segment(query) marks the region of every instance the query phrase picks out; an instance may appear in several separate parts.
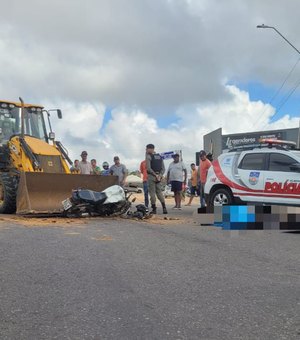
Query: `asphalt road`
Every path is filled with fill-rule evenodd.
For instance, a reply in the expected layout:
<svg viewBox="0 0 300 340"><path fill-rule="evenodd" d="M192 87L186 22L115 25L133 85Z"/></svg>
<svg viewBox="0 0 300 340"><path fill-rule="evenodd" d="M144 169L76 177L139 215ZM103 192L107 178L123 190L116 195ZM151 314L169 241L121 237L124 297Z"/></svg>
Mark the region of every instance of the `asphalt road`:
<svg viewBox="0 0 300 340"><path fill-rule="evenodd" d="M173 339L300 339L300 234L275 231L229 232L212 227L199 226L199 217L195 215L195 220L138 222L126 220L98 219L77 221L70 223L58 220L40 221L0 220L0 340L10 339Z"/></svg>

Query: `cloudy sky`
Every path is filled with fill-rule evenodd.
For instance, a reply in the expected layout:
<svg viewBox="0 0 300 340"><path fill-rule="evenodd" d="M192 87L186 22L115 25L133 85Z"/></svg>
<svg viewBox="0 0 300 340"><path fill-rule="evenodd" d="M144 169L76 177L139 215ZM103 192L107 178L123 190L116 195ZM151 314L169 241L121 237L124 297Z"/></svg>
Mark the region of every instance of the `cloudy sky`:
<svg viewBox="0 0 300 340"><path fill-rule="evenodd" d="M84 149L100 163L105 160L111 162L114 155L119 155L122 161L132 169L137 168L140 161L144 156L144 146L148 143L155 143L159 152L182 149L186 162L194 160L194 153L202 147L203 135L222 126L224 133L234 133L258 130L298 126L300 107L300 71L299 54L271 29L256 29L257 24L273 25L300 50L300 23L299 18L300 4L298 0L118 0L1 0L0 43L0 85L1 99L16 101L20 95L25 101L43 104L47 108L62 108L64 120L52 119L57 136L68 149L73 160Z"/></svg>

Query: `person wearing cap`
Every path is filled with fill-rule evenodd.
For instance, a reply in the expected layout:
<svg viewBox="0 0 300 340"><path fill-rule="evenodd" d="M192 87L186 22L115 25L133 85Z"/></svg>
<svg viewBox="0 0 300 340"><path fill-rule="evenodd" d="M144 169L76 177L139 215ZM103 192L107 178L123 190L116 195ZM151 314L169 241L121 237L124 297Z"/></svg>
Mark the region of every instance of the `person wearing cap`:
<svg viewBox="0 0 300 340"><path fill-rule="evenodd" d="M163 210L163 214L168 214L165 203L165 199L163 195L162 190L161 180L164 174L165 170L164 162L162 158L159 154L155 152L155 146L152 144L148 144L146 147L146 165L148 177L148 186L150 198L151 206L152 210L151 213L155 214L157 213L156 200L156 196L161 203Z"/></svg>
<svg viewBox="0 0 300 340"><path fill-rule="evenodd" d="M117 156L115 156L113 160L114 161L114 165L111 166L109 170L110 174L113 175L118 176L119 181L119 185L123 187L125 184L128 172L126 167L125 165L120 163L120 158Z"/></svg>
<svg viewBox="0 0 300 340"><path fill-rule="evenodd" d="M80 170L80 173L83 174L89 175L92 174L93 171L91 163L87 161L87 157L88 155L87 151L82 151L81 156L82 160L79 162L78 166Z"/></svg>
<svg viewBox="0 0 300 340"><path fill-rule="evenodd" d="M181 203L182 197L181 193L187 181L187 170L185 164L181 161L180 160L180 156L178 153L174 153L172 157L173 157L173 161L169 166L167 176L167 182L171 184L171 189L174 193L175 206L172 208L181 210Z"/></svg>
<svg viewBox="0 0 300 340"><path fill-rule="evenodd" d="M201 150L199 154L199 158L200 158L199 162L198 175L199 179L200 199L200 205L201 207L205 207L206 206L205 202L204 193L204 188L207 178L208 169L211 167L211 162L207 159L207 155L205 151L203 150Z"/></svg>
<svg viewBox="0 0 300 340"><path fill-rule="evenodd" d="M107 176L110 175L109 163L105 161L102 163L102 166L103 170L101 171L101 175Z"/></svg>

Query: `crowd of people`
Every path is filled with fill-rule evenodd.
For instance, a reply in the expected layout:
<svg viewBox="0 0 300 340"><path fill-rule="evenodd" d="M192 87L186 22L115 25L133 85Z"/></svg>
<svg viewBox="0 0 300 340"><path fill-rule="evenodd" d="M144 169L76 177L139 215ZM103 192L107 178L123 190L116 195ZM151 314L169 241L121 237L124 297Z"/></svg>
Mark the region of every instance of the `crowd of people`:
<svg viewBox="0 0 300 340"><path fill-rule="evenodd" d="M102 176L114 175L118 176L118 182L120 186L124 186L128 173L126 166L120 162L119 156L115 156L113 159L114 164L111 167L107 161L102 162L102 170L97 164L96 159L91 159L90 163L87 159L88 155L87 151L82 151L81 156L81 161L77 159L75 160L73 165L70 170L73 172L77 172L81 174L88 175L104 175Z"/></svg>
<svg viewBox="0 0 300 340"><path fill-rule="evenodd" d="M149 194L150 198L152 213L156 214L157 210L156 203L156 197L160 201L164 215L167 214L165 199L162 192L162 186L161 181L165 172L165 168L163 159L160 154L155 152L155 146L149 143L146 147L146 155L145 160L140 163L140 168L143 178L143 184L146 208L149 204ZM167 172L167 184L171 184L171 190L173 191L175 204L173 209L181 210L182 194L185 190L188 183L187 169L179 154L177 153L173 154L173 162L170 163ZM207 177L208 170L211 165L211 161L208 159L205 151L201 150L199 154L199 165L198 169L194 163L191 164L191 191L190 189L191 195L189 201L186 205L189 206L192 202L197 193L200 198L200 206L205 207L204 187Z"/></svg>
<svg viewBox="0 0 300 340"><path fill-rule="evenodd" d="M156 200L160 201L163 214L168 214L163 193L162 179L166 171L163 158L160 154L155 152L155 146L152 144L147 144L145 158L140 165L140 172L142 176L144 196L144 205L148 208L151 203L151 212L156 215L157 211ZM82 151L81 156L81 161L76 159L73 166L71 167L71 171L87 175L101 175L105 176L114 175L118 177L118 182L120 186L124 187L128 173L126 166L120 162L119 156L115 156L113 159L114 164L110 166L107 161L102 163L102 170L97 164L96 159L92 159L89 163L87 159L88 155L87 151ZM167 184L171 185L171 190L173 191L175 204L172 209L182 210L181 204L184 192L188 184L188 174L186 166L178 153L172 154L173 160L169 165L166 175ZM189 202L185 206L190 206L195 196L199 196L200 200L200 207L205 207L204 187L206 180L208 170L212 164L205 151L201 150L199 154L199 167L197 168L195 163L191 163L190 194Z"/></svg>
<svg viewBox="0 0 300 340"><path fill-rule="evenodd" d="M144 184L145 206L148 201L148 196L147 191L149 190L152 212L156 213L156 196L161 203L164 215L167 212L164 198L162 194L161 179L165 171L164 161L160 155L154 151L154 144L148 144L146 148L146 160L141 163L140 169L144 179L146 175L147 181L144 180ZM173 209L181 210L181 204L184 192L188 183L187 173L187 169L179 154L176 153L172 155L174 161L170 163L167 172L167 184L171 184L171 190L173 191L175 204ZM190 206L196 194L200 197L200 207L205 207L204 187L207 177L207 172L211 165L211 161L208 159L205 151L201 150L199 154L199 167L197 168L195 163L191 163L191 175L190 182L191 186L190 191L191 195L189 201L185 206Z"/></svg>

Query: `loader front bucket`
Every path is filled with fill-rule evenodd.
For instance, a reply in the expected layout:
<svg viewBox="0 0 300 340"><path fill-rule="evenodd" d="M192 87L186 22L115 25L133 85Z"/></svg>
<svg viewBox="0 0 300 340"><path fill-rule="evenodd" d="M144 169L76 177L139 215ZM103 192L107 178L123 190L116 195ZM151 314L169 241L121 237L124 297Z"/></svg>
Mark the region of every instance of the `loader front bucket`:
<svg viewBox="0 0 300 340"><path fill-rule="evenodd" d="M17 214L54 214L61 213L63 210L62 201L70 197L73 189L83 188L98 191L102 191L112 185L118 184L118 176L112 176L87 175L73 174L64 174L35 172L21 172L17 195Z"/></svg>

